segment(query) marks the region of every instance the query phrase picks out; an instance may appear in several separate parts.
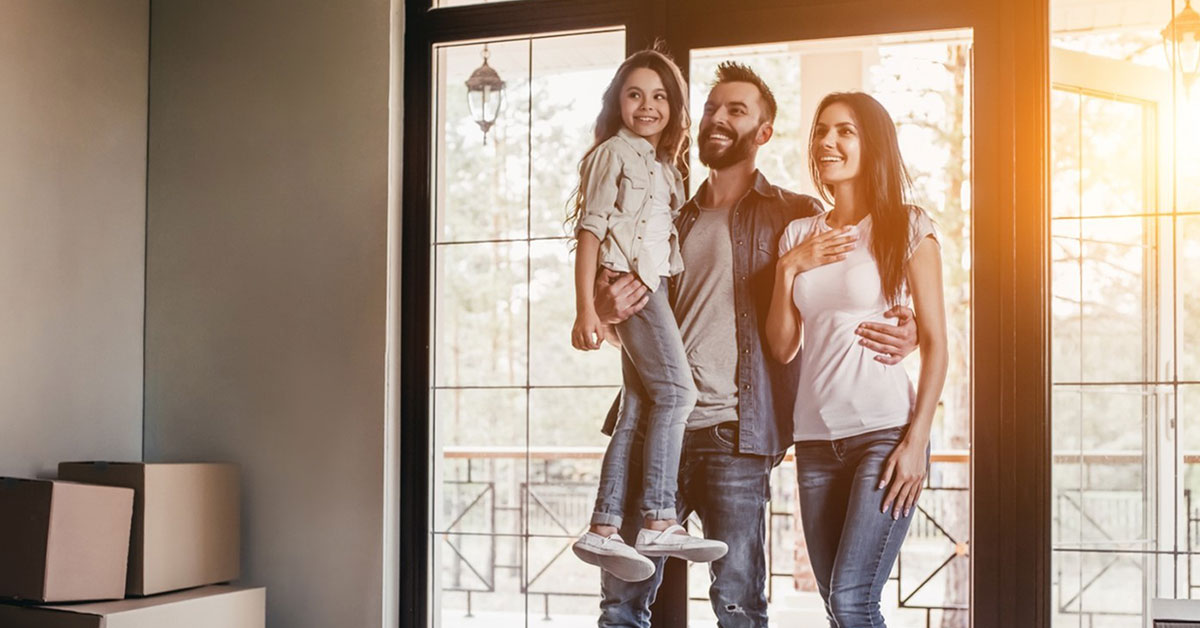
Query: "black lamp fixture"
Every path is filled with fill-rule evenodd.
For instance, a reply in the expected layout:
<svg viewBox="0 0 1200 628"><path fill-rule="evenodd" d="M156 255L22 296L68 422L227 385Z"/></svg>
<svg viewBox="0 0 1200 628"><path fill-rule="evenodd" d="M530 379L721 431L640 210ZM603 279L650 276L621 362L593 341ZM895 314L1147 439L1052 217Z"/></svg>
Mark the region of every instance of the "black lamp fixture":
<svg viewBox="0 0 1200 628"><path fill-rule="evenodd" d="M481 54L483 61L481 65L474 70L466 82L469 109L472 116L483 132L485 145L488 132L496 121L503 104L505 83L494 69L487 63L490 53L485 43Z"/></svg>
<svg viewBox="0 0 1200 628"><path fill-rule="evenodd" d="M1200 14L1190 6L1190 0L1185 0L1185 6L1167 25L1161 32L1169 67L1178 67L1181 71L1185 90L1190 91L1190 87L1200 73Z"/></svg>

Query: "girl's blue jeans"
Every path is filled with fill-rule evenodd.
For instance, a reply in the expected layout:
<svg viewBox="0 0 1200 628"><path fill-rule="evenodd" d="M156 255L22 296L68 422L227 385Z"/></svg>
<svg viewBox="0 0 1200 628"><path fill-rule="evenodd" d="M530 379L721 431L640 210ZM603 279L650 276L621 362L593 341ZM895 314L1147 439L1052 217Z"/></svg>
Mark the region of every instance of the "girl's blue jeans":
<svg viewBox="0 0 1200 628"><path fill-rule="evenodd" d="M831 628L873 628L886 626L880 607L881 593L899 553L911 520L911 515L893 519L891 508L887 513L880 512L888 489L878 488L887 458L904 437L906 426L901 426L831 441L797 441L795 451L801 516L808 554Z"/></svg>
<svg viewBox="0 0 1200 628"><path fill-rule="evenodd" d="M626 390L635 387L645 391L648 407L638 415L637 421L621 421L616 425L603 460L598 494L591 524L621 527L624 515L624 504L629 482L630 457L635 434L640 430L645 437L640 468L642 493L641 514L644 518L661 520L676 518L675 500L678 487L678 470L686 422L696 403L697 392L682 342L679 329L667 297L667 281L663 280L640 311L615 327L622 346L622 371Z"/></svg>

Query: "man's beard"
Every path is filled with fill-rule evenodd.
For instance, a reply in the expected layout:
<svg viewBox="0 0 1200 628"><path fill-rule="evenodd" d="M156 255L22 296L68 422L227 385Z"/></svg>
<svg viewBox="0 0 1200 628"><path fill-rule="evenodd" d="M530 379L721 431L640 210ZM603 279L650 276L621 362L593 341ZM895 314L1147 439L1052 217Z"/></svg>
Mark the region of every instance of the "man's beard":
<svg viewBox="0 0 1200 628"><path fill-rule="evenodd" d="M708 139L715 128L711 127L702 131L699 138L699 158L701 163L710 169L719 170L729 167L750 157L753 152L753 135L749 134L741 136L736 135L736 131L723 129L728 134L735 136L731 145L723 150L709 147Z"/></svg>

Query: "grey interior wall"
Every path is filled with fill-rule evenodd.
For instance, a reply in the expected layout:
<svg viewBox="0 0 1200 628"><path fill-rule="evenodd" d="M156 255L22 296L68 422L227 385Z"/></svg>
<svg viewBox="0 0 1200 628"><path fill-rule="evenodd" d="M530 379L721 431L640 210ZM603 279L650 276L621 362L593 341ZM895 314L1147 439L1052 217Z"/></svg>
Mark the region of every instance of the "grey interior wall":
<svg viewBox="0 0 1200 628"><path fill-rule="evenodd" d="M148 0L0 0L0 415L0 475L52 475L58 461L70 459L140 459L142 442L142 380Z"/></svg>
<svg viewBox="0 0 1200 628"><path fill-rule="evenodd" d="M168 0L152 5L146 311L146 454L148 461L230 459L243 468L243 581L268 587L268 625L277 628L369 627L381 625L383 576L389 80L389 0Z"/></svg>

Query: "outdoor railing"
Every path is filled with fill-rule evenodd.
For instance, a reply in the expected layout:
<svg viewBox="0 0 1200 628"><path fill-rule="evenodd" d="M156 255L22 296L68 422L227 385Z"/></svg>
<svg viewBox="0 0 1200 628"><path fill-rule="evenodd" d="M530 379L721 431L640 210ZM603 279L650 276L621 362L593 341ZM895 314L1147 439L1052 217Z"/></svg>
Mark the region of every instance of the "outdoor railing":
<svg viewBox="0 0 1200 628"><path fill-rule="evenodd" d="M598 447L445 447L439 452L443 469L440 485L442 517L438 530L452 573L442 576L441 591L465 593L467 616L472 614L472 596L496 591L497 574L504 572L519 578L520 593L539 599L543 617L550 620L554 607L571 607L569 600L598 596L593 573L574 566L569 544L586 528L595 495L596 475L605 449ZM932 451L930 472L893 576L896 607L924 612L925 626L932 626L940 614L966 610L969 549L969 452L965 450ZM1054 514L1057 535L1072 541L1076 525L1091 526L1080 536L1118 543L1129 536L1128 507L1143 495L1134 487L1112 489L1104 478L1138 475L1127 470L1144 464L1144 455L1127 451L1054 452L1054 465L1064 465L1080 478L1076 486L1056 489ZM794 459L790 452L774 473L768 516L768 597L774 598L780 585L806 585L802 539L798 531ZM1193 512L1190 491L1186 491L1188 573L1188 594L1200 587L1200 569L1194 581L1190 563L1193 543L1200 538L1200 511ZM1095 582L1079 582L1076 590L1062 590L1062 578L1058 578L1058 613L1103 616L1076 608L1078 600ZM525 536L539 539L539 552L500 549L501 540ZM470 555L462 548L467 537L482 550ZM1200 452L1183 455L1185 465L1200 463ZM691 600L705 600L703 586L692 587ZM570 570L587 576L572 579L561 574Z"/></svg>

